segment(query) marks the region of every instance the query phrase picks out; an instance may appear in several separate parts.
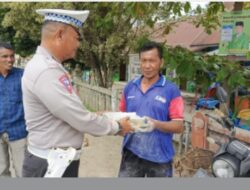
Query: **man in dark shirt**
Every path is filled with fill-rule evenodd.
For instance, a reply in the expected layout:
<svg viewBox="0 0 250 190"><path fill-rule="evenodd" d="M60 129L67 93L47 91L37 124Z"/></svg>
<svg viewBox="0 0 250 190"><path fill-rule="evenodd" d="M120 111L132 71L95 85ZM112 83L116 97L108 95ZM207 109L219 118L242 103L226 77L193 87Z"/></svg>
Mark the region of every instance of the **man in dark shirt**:
<svg viewBox="0 0 250 190"><path fill-rule="evenodd" d="M15 60L14 55L14 51L11 45L7 43L0 42L0 177L10 177L10 152L13 161L13 165L16 177L21 177L22 166L26 144L26 139L27 133L25 125L23 106L22 99L21 82L21 78L23 74L23 70L18 68L13 67Z"/></svg>

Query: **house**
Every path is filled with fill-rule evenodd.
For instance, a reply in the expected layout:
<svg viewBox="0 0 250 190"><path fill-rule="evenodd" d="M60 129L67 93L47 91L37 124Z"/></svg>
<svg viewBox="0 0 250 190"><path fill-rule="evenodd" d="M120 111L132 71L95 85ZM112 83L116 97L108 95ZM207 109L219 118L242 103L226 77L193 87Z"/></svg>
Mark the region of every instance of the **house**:
<svg viewBox="0 0 250 190"><path fill-rule="evenodd" d="M216 50L218 48L220 41L220 27L219 27L210 34L208 34L205 30L203 26L196 27L192 22L187 20L188 21L182 21L173 26L171 30L168 34L164 34L164 28L161 23L158 23L154 28L154 33L150 36L151 40L153 40L157 42L164 43L172 47L180 46L186 48L191 51L196 52L208 52ZM225 10L226 11L232 11L234 7L234 2L224 2Z"/></svg>
<svg viewBox="0 0 250 190"><path fill-rule="evenodd" d="M201 27L196 27L192 22L188 21L182 21L173 26L169 34L163 34L163 29L161 29L161 24L157 24L155 28L156 33L155 31L150 37L150 39L160 43L164 43L169 46L173 47L180 46L194 52L208 52L213 50L218 49L220 38L220 29L215 30L210 34L206 33L204 27L200 26Z"/></svg>

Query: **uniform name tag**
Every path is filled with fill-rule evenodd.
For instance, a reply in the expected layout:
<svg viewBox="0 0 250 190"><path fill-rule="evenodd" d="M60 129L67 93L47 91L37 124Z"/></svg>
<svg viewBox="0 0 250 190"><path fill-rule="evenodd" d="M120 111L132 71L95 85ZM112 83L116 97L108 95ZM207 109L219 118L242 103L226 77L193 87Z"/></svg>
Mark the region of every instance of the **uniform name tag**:
<svg viewBox="0 0 250 190"><path fill-rule="evenodd" d="M73 88L70 81L69 80L66 74L62 75L59 79L59 80L70 94L72 94L73 90Z"/></svg>

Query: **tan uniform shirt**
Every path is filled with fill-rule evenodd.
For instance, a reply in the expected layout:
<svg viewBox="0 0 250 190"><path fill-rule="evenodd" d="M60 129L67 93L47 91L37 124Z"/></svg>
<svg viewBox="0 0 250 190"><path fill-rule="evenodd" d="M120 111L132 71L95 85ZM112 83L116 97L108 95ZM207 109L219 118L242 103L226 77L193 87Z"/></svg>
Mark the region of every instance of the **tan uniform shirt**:
<svg viewBox="0 0 250 190"><path fill-rule="evenodd" d="M69 147L80 148L83 140L83 133L87 133L98 136L114 134L118 131L118 126L117 122L109 120L105 117L98 116L94 113L91 113L83 106L81 101L74 91L68 76L68 74L61 64L54 59L45 48L39 46L33 58L27 63L22 80L23 102L28 133L28 144L38 148L45 149L55 147Z"/></svg>

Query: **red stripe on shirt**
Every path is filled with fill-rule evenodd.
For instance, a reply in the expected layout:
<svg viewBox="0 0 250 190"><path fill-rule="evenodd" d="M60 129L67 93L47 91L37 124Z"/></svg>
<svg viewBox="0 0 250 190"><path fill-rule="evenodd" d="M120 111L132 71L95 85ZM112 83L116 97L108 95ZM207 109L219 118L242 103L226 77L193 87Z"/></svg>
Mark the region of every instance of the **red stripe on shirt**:
<svg viewBox="0 0 250 190"><path fill-rule="evenodd" d="M178 97L177 97L170 102L169 113L170 119L183 119L184 117L184 102L182 97L180 96Z"/></svg>
<svg viewBox="0 0 250 190"><path fill-rule="evenodd" d="M126 110L126 102L124 94L123 94L119 103L119 109L121 112L125 112Z"/></svg>

